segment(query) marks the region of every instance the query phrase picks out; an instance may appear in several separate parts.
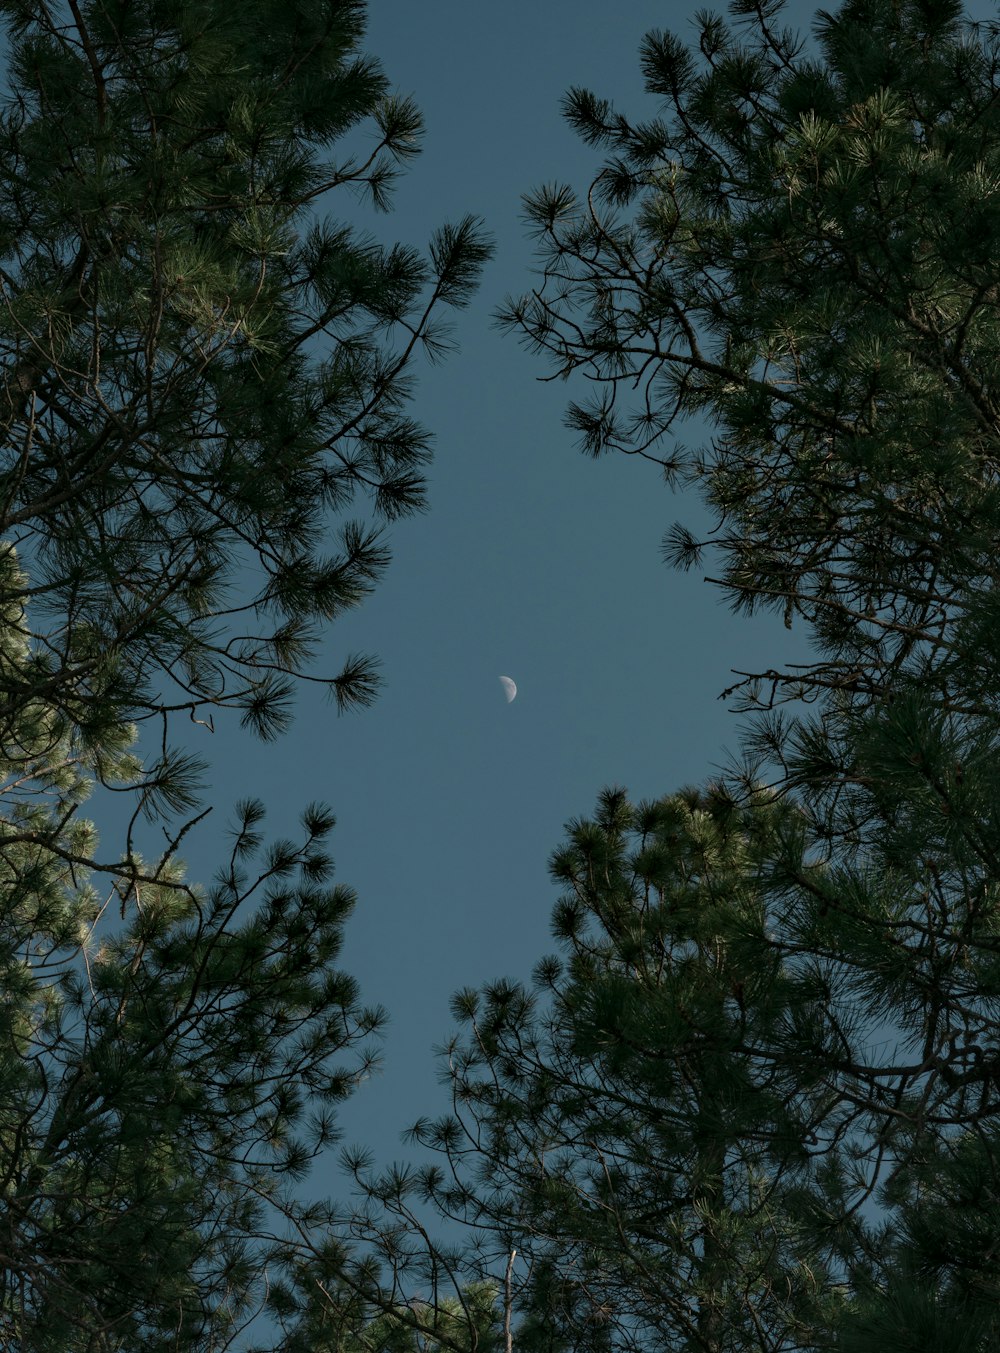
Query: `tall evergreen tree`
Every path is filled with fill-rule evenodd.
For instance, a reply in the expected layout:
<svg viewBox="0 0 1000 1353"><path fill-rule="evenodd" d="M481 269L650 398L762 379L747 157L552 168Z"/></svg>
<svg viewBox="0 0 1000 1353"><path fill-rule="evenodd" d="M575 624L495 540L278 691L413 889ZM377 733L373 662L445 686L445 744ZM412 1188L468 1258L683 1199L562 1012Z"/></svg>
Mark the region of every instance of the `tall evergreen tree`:
<svg viewBox="0 0 1000 1353"><path fill-rule="evenodd" d="M354 190L385 211L394 173L419 150L420 116L412 101L393 96L377 61L361 53L366 5L355 0L234 5L207 0L0 2L9 74L0 119L0 1077L0 1342L14 1353L246 1347L255 1314L280 1319L280 1290L303 1280L303 1259L288 1237L314 1216L297 1189L314 1154L335 1139L334 1109L372 1063L367 1038L382 1022L335 965L352 893L330 882L330 812L318 805L303 812L301 841L263 843L260 803L244 802L214 882L202 889L188 883L177 855L186 827L174 829L161 858L145 862L129 841L103 850L80 810L94 782L134 788L145 811L163 822L193 806L197 763L171 747L171 722L234 707L257 734L274 737L287 723L293 680L306 671L321 626L369 593L389 560L382 525L422 507L430 437L405 412L417 357L439 358L449 345L439 312L467 303L490 247L471 217L436 232L426 255L309 213L335 189ZM369 702L376 686L375 660L354 656L326 683L341 708ZM136 756L138 728L155 718L157 735Z"/></svg>
<svg viewBox="0 0 1000 1353"><path fill-rule="evenodd" d="M775 901L767 896L767 878L783 835L796 834L795 814L764 796L751 808L736 810L724 798L688 793L633 809L619 789L604 792L594 820L571 823L568 845L552 858L553 876L569 887L555 911L554 928L567 954L538 964L534 993L506 982L456 996L454 1005L468 1032L448 1050L455 1114L416 1127L417 1138L446 1153L449 1167L423 1172L426 1193L483 1235L478 1261L490 1272L516 1248L524 1276L518 1348L784 1349L832 1318L847 1273L872 1269L879 1242L862 1220L842 1218L823 1229L843 1199L849 1115L836 1110L821 1057L824 1008L816 973L793 971L770 936Z"/></svg>
<svg viewBox="0 0 1000 1353"><path fill-rule="evenodd" d="M505 980L456 995L453 1008L464 1028L444 1052L453 1112L415 1125L414 1137L443 1155L445 1163L410 1172L404 1186L368 1179L369 1194L399 1218L421 1197L470 1229L467 1271L499 1288L510 1253L518 1252L515 1344L525 1349L641 1350L652 1346L709 1353L874 1350L892 1335L891 1347L987 1353L1000 1335L994 1258L1000 1246L1000 1094L995 1076L1000 982L996 959L997 752L971 760L965 811L945 818L925 772L905 754L906 719L896 711L897 765L869 765L894 790L898 812L879 849L831 864L803 809L761 788L750 803L737 804L720 785L632 807L621 790L605 791L593 819L570 823L568 843L552 857L552 876L568 889L554 910L553 929L565 954L538 963L533 990Z"/></svg>
<svg viewBox="0 0 1000 1353"><path fill-rule="evenodd" d="M732 23L703 11L695 49L667 32L650 32L640 50L647 91L661 103L660 116L634 121L588 90L573 88L564 99L565 117L586 142L610 152L584 199L560 184L525 198L545 266L542 286L505 306L500 321L552 360L557 376L585 373L594 392L588 404L571 403L568 420L591 455L619 451L656 460L668 478L699 483L719 525L706 542L677 525L663 541L666 560L688 568L707 550L719 560L718 582L736 611L770 610L806 622L819 656L808 666L738 674L745 703L766 709L789 698L838 692L855 707L867 707L904 681L918 680L948 707L973 714L996 708L998 371L996 258L1000 249L1000 28L963 19L960 0L850 0L834 14L817 13L814 50L777 23L785 0L732 0ZM704 449L691 454L676 440L689 416L705 416L718 430Z"/></svg>
<svg viewBox="0 0 1000 1353"><path fill-rule="evenodd" d="M381 1011L362 1007L354 981L334 967L353 896L328 880L333 868L323 845L333 819L320 807L305 811L302 841L262 845L260 804L242 804L227 861L208 890L187 886L172 850L148 865L137 857L99 862L94 828L79 816L94 770L74 748L72 727L55 705L37 696L10 723L13 753L0 743L0 1176L3 1200L0 1251L0 1343L12 1353L229 1348L242 1325L266 1304L268 1274L277 1280L286 1265L274 1222L297 1205L290 1188L335 1133L333 1110L371 1064L364 1040L381 1024ZM127 730L99 749L102 773L128 781L138 772ZM24 618L7 603L0 628L0 665L24 662ZM22 585L6 553L10 591Z"/></svg>
<svg viewBox="0 0 1000 1353"><path fill-rule="evenodd" d="M1 706L12 720L40 688L86 736L103 734L110 723L181 715L208 721L219 706L234 706L257 733L272 737L288 722L292 677L303 672L322 624L358 603L372 588L390 558L380 525L421 508L430 436L405 413L416 356L439 357L448 346L439 311L467 303L490 248L471 217L436 232L426 257L407 244L384 247L354 228L310 214L335 191L363 193L377 210L387 209L393 175L419 148L421 117L411 100L393 96L377 61L361 53L366 7L360 0L268 0L245 6L172 0L54 4L4 0L9 90L0 113L0 536L20 548L33 635L23 666L6 674ZM377 681L374 659L352 656L327 684L341 708L370 701Z"/></svg>

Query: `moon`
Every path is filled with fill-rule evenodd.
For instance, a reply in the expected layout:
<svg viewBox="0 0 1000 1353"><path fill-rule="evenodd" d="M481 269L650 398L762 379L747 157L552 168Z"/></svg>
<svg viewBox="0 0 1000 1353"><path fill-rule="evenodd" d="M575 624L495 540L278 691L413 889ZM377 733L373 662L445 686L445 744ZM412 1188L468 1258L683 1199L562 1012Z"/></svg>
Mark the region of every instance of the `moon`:
<svg viewBox="0 0 1000 1353"><path fill-rule="evenodd" d="M509 703L513 701L517 693L517 687L514 681L508 676L500 675L499 680L504 690L506 701Z"/></svg>

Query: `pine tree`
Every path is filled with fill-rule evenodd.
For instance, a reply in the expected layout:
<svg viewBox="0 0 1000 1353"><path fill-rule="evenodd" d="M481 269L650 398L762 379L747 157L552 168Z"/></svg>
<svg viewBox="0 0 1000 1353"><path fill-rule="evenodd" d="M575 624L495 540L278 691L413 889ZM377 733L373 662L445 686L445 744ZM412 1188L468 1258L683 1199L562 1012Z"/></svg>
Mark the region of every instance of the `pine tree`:
<svg viewBox="0 0 1000 1353"><path fill-rule="evenodd" d="M586 142L609 152L585 199L563 184L543 188L524 199L545 266L542 286L505 306L499 320L551 360L560 378L583 371L594 392L588 404L571 403L567 420L591 456L617 450L657 461L667 478L698 483L719 525L708 541L677 525L664 538L665 559L686 569L708 552L720 561L717 582L736 611L768 609L805 624L819 657L803 667L738 673L744 708L769 708L788 699L837 692L854 707L867 707L904 681L917 680L947 707L971 714L994 709L997 695L996 595L998 404L996 259L1000 245L1000 28L963 20L960 0L850 0L834 14L816 14L814 51L778 22L784 0L733 0L730 22L703 11L696 48L665 32L650 32L640 50L646 89L661 105L660 116L635 122L586 89L573 88L563 100L567 120ZM688 417L704 417L718 430L704 449L692 454L677 441Z"/></svg>
<svg viewBox="0 0 1000 1353"><path fill-rule="evenodd" d="M461 1216L480 1237L474 1267L494 1277L512 1248L521 1256L516 1344L522 1349L763 1349L813 1347L809 1335L833 1324L853 1281L876 1274L882 1257L878 1230L845 1210L861 1191L850 1183L852 1115L827 1078L830 1003L817 970L797 969L774 938L777 905L769 884L776 857L793 850L802 817L763 792L754 805L738 809L722 794L691 791L633 808L621 790L607 790L593 819L570 823L568 843L552 857L552 876L568 888L552 918L565 958L544 958L536 968L534 992L508 981L457 994L453 1006L466 1031L446 1050L455 1111L439 1121L416 1124L415 1136L448 1158L419 1175L419 1186L448 1216Z"/></svg>
<svg viewBox="0 0 1000 1353"><path fill-rule="evenodd" d="M358 0L266 0L248 6L173 0L45 6L4 0L11 88L0 115L0 429L0 538L17 544L30 583L16 598L27 602L34 634L22 667L8 671L1 696L9 719L40 689L85 736L103 736L115 722L200 718L231 705L258 734L271 738L287 724L294 676L303 675L321 626L369 594L390 559L381 524L422 508L430 438L405 412L416 357L440 357L449 346L439 310L466 304L491 249L471 217L436 232L426 257L409 245L380 246L362 232L314 213L335 191L363 193L376 210L387 210L394 174L418 152L422 120L413 101L393 95L377 61L361 53L366 6ZM355 654L327 684L340 709L370 702L377 684L376 661ZM157 772L179 785L182 766Z"/></svg>
<svg viewBox="0 0 1000 1353"><path fill-rule="evenodd" d="M365 1040L381 1023L382 1013L361 1006L354 981L334 967L354 895L329 882L333 866L323 846L334 820L318 806L304 812L302 842L278 841L263 848L261 804L241 804L228 860L207 890L186 884L173 846L155 863L135 856L101 862L94 827L79 815L93 782L93 768L127 783L139 773L128 730L84 756L74 744L75 731L55 705L37 696L8 725L15 747L0 746L0 991L0 1175L3 1197L0 1342L13 1353L229 1347L241 1324L265 1304L269 1272L277 1278L289 1262L274 1223L299 1207L292 1189L315 1154L335 1138L334 1108L372 1064ZM0 667L17 669L24 661L26 619L8 603L0 618ZM7 596L24 588L9 548L3 560Z"/></svg>
<svg viewBox="0 0 1000 1353"><path fill-rule="evenodd" d="M414 1125L414 1138L443 1155L443 1163L390 1178L358 1176L389 1217L406 1222L420 1198L469 1228L463 1271L499 1287L511 1252L519 1254L514 1343L525 1350L640 1350L652 1346L712 1353L842 1350L871 1353L892 1334L892 1347L987 1353L1000 1335L995 1261L1000 1243L1000 1173L995 1166L1000 1102L995 1072L1000 981L996 960L996 755L971 764L968 793L985 812L943 818L920 771L905 759L887 772L901 809L879 850L831 863L802 809L761 787L750 804L734 802L721 784L633 807L620 789L604 791L593 819L571 822L567 844L552 857L552 877L567 888L552 917L563 955L539 962L532 989L505 980L457 993L453 1010L463 1027L441 1058L452 1087L452 1113ZM930 859L914 852L907 834L920 834Z"/></svg>
<svg viewBox="0 0 1000 1353"><path fill-rule="evenodd" d="M233 707L259 736L273 737L287 724L294 679L304 676L321 627L368 594L389 560L382 526L422 507L430 436L405 413L416 357L440 358L449 346L439 311L466 304L491 249L471 217L435 233L426 256L314 214L319 197L346 188L387 210L393 174L419 150L420 114L361 49L366 6L356 0L239 5L185 0L39 5L0 0L11 77L0 115L0 1170L0 1343L12 1353L97 1353L234 1348L259 1316L280 1322L279 1293L308 1277L299 1237L326 1211L300 1193L312 1157L336 1140L335 1107L372 1066L368 1039L383 1021L335 964L354 895L332 879L330 811L318 804L302 812L301 840L265 843L260 802L241 803L215 879L203 888L188 882L178 851L189 827L170 824L196 804L197 762L168 741L176 716L212 724L213 712ZM131 789L169 837L160 858L144 861L130 839L102 848L82 809L95 783ZM341 708L369 703L377 681L375 660L351 655L327 685ZM156 739L139 741L146 721L156 720Z"/></svg>

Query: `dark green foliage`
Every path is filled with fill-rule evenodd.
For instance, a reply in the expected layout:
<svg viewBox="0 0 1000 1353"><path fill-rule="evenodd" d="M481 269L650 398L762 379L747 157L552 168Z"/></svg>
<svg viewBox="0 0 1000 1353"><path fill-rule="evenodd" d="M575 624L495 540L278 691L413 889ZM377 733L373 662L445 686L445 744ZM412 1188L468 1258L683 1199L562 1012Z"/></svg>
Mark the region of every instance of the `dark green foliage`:
<svg viewBox="0 0 1000 1353"><path fill-rule="evenodd" d="M427 251L384 245L315 211L339 187L386 209L395 172L418 152L421 116L362 50L366 7L357 0L73 0L49 5L0 0L9 75L0 118L0 1345L11 1353L206 1353L248 1346L248 1328L278 1329L282 1291L317 1290L309 1231L330 1209L301 1202L301 1184L316 1154L336 1141L335 1108L371 1068L367 1038L382 1022L336 965L352 892L332 880L327 809L307 808L299 841L264 842L261 804L245 802L213 885L188 885L178 851L192 825L202 762L176 743L175 714L211 727L214 710L231 708L262 738L281 733L324 626L370 594L390 560L383 525L422 508L430 436L406 414L417 354L435 359L448 347L439 311L467 303L491 248L471 217L436 232ZM95 782L136 793L136 814L163 828L167 847L150 863L127 838L103 851L79 811ZM377 687L377 660L354 653L325 684L340 709L371 703ZM274 1336L273 1348L334 1347L300 1321ZM380 1347L364 1330L380 1312L358 1299L350 1309L350 1344ZM138 726L151 719L154 734L135 755Z"/></svg>
<svg viewBox="0 0 1000 1353"><path fill-rule="evenodd" d="M464 1353L472 1347L480 1353L500 1353L500 1330L494 1290L489 1284L470 1283L454 1295L435 1301L419 1298L388 1300L383 1309L361 1297L345 1278L346 1253L335 1246L319 1252L299 1268L294 1284L269 1292L269 1308L284 1330L283 1353L423 1353L430 1347ZM378 1286L369 1278L365 1280L370 1288Z"/></svg>
<svg viewBox="0 0 1000 1353"><path fill-rule="evenodd" d="M454 1116L416 1125L416 1138L446 1153L447 1165L422 1173L419 1186L448 1214L463 1216L481 1235L473 1263L494 1279L511 1247L520 1253L517 1346L534 1348L800 1348L803 1331L821 1329L837 1317L852 1282L878 1273L883 1245L876 1229L844 1209L863 1194L852 1173L859 1114L839 1090L830 1060L844 1057L829 1017L849 1004L811 964L796 963L793 946L776 940L781 899L771 880L777 862L801 866L801 815L762 793L751 807L738 808L722 793L681 795L633 808L619 789L603 794L594 820L570 823L568 844L552 858L553 877L568 887L552 923L566 957L540 963L533 992L504 982L456 998L455 1009L467 1032L448 1049Z"/></svg>
<svg viewBox="0 0 1000 1353"><path fill-rule="evenodd" d="M633 807L620 789L605 791L593 819L571 822L567 844L552 857L552 876L567 889L554 911L552 928L564 954L538 963L533 990L504 980L456 995L452 1009L465 1030L445 1051L454 1110L413 1128L415 1139L443 1154L444 1164L411 1173L395 1190L369 1179L370 1196L401 1219L420 1197L472 1228L466 1270L498 1286L511 1249L522 1257L514 1297L518 1348L778 1350L871 1350L896 1321L903 1347L985 1351L998 1337L995 1259L1000 1247L1000 1176L996 1163L1000 1105L995 1050L1000 1041L1000 969L997 965L995 757L968 763L965 814L934 832L939 811L924 768L909 762L891 775L900 811L866 847L831 859L803 810L759 788L749 803L736 803L721 785Z"/></svg>
<svg viewBox="0 0 1000 1353"><path fill-rule="evenodd" d="M817 15L818 60L776 23L782 4L732 4L733 23L702 13L698 53L664 32L649 33L640 53L647 90L663 102L659 119L636 124L587 91L571 90L563 104L571 126L609 155L586 201L564 185L542 189L525 200L546 266L541 290L508 303L499 317L567 376L580 369L597 385L588 405L571 404L568 419L590 454L619 450L657 460L667 476L699 482L720 526L708 541L675 526L664 542L667 561L688 568L708 549L720 562L719 582L736 610L773 609L791 623L801 616L821 656L805 669L739 674L744 708L839 690L853 705L869 705L903 679L917 679L950 709L984 712L996 701L997 428L1000 424L996 260L1000 252L998 26L971 26L955 1L852 0L834 15ZM704 415L718 429L708 448L692 456L674 440L684 418Z"/></svg>
<svg viewBox="0 0 1000 1353"><path fill-rule="evenodd" d="M0 1184L4 1197L0 1340L13 1353L107 1350L222 1349L264 1302L269 1272L277 1279L290 1262L275 1225L297 1211L292 1190L317 1152L337 1139L332 1111L372 1065L363 1041L380 1027L382 1013L362 1007L354 981L334 968L353 898L349 890L326 881L333 870L323 844L334 822L323 808L304 813L301 842L277 842L262 854L260 804L243 804L228 864L208 891L188 887L170 854L148 866L136 855L103 872L113 876L102 895L86 862L94 850L93 829L73 817L85 787L66 745L44 742L31 768L38 801L0 823L0 981L4 996L0 1035Z"/></svg>
<svg viewBox="0 0 1000 1353"><path fill-rule="evenodd" d="M490 249L471 218L436 233L426 258L409 246L382 247L352 228L308 214L336 188L360 191L383 210L397 169L418 151L422 119L412 102L392 96L377 61L360 53L366 7L356 0L242 5L147 0L62 6L0 5L10 36L10 93L0 117L0 395L0 536L18 545L30 582L14 596L29 601L34 637L22 665L4 671L2 702L12 718L43 681L49 698L85 740L100 741L110 724L178 712L210 720L212 707L235 705L259 736L275 737L289 721L292 681L312 654L321 624L358 604L371 591L390 559L380 524L421 509L430 436L405 414L415 355L442 351L438 311L467 303ZM375 660L354 655L328 685L340 709L371 702L377 683ZM336 143L365 125L376 130L356 151L333 154Z"/></svg>

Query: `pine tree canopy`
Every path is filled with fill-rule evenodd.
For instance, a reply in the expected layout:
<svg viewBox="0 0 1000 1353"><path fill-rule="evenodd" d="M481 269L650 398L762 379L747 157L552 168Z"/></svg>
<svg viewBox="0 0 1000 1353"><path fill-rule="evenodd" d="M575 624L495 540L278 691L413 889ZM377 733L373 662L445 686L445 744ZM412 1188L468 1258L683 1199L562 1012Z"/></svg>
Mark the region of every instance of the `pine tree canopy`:
<svg viewBox="0 0 1000 1353"><path fill-rule="evenodd" d="M316 1153L336 1139L335 1108L372 1066L366 1039L382 1025L382 1010L362 1006L354 980L335 967L354 894L335 883L325 843L334 823L327 809L311 806L302 815L301 840L264 843L259 802L239 804L227 856L210 888L189 887L172 850L148 864L135 854L100 862L93 826L78 816L92 783L54 705L37 696L19 710L13 756L0 747L0 1156L4 1238L0 1266L0 1345L11 1353L222 1350L263 1307L269 1273L277 1284L289 1261L274 1220L302 1213L294 1190ZM126 781L137 773L126 729L117 748L103 746L103 770ZM11 616L9 602L2 627L4 660L22 660L24 616Z"/></svg>
<svg viewBox="0 0 1000 1353"><path fill-rule="evenodd" d="M737 674L747 708L838 690L857 706L915 678L948 707L972 713L995 707L996 675L1000 303L995 261L1000 251L1000 37L996 26L964 20L959 0L850 0L834 14L817 13L814 49L779 24L782 0L734 0L730 22L702 11L697 47L655 30L640 51L646 90L660 103L660 116L635 122L587 89L570 89L563 104L570 126L608 156L584 198L558 183L526 196L526 215L539 241L545 280L530 294L507 302L498 319L551 359L557 377L584 373L595 391L587 404L571 403L567 420L592 456L615 450L656 460L668 479L699 483L719 525L707 541L676 525L663 540L666 560L688 568L707 550L719 563L718 583L737 612L766 608L805 621L820 656L806 668ZM676 440L694 414L717 428L706 448L690 453Z"/></svg>
<svg viewBox="0 0 1000 1353"><path fill-rule="evenodd" d="M472 217L436 231L427 251L382 243L321 213L338 188L386 211L394 174L419 151L421 115L362 50L366 7L357 0L72 0L60 5L0 0L8 79L0 110L0 1242L0 1344L7 1353L206 1353L247 1346L247 1327L280 1323L282 1292L308 1280L290 1237L325 1211L300 1193L311 1160L336 1139L335 1107L369 1071L382 1010L362 1005L354 980L335 966L354 894L332 879L327 808L304 809L299 840L265 841L259 801L239 803L232 833L219 832L216 877L203 888L186 881L174 818L195 806L198 760L167 741L174 716L212 725L213 712L232 707L263 738L286 727L295 677L323 680L341 709L370 703L377 684L376 659L349 654L331 679L307 672L322 627L369 594L390 560L384 525L422 508L431 436L406 413L416 363L450 348L440 311L467 304L491 246ZM168 841L160 857L144 861L131 838L102 848L81 811L95 782L130 788ZM356 1331L383 1314L352 1305ZM137 745L140 725L153 719L155 736Z"/></svg>
<svg viewBox="0 0 1000 1353"><path fill-rule="evenodd" d="M249 5L160 0L42 6L5 0L0 10L9 37L9 93L0 112L0 416L0 538L20 548L33 638L22 668L4 671L3 708L13 712L41 686L84 737L98 740L115 721L182 715L208 720L218 706L235 706L257 734L271 738L287 724L293 676L303 673L322 625L368 595L390 559L381 525L422 508L430 437L405 411L417 356L441 357L449 345L439 311L466 304L491 248L471 217L437 231L425 256L405 244L388 247L315 211L337 190L362 192L377 210L387 210L393 176L419 150L421 115L410 100L393 97L378 62L360 52L366 6L356 0L262 0ZM376 660L354 654L327 684L340 708L369 703L377 686Z"/></svg>
<svg viewBox="0 0 1000 1353"><path fill-rule="evenodd" d="M474 1239L465 1260L477 1277L497 1283L512 1248L522 1256L516 1298L518 1348L617 1350L875 1350L891 1324L914 1340L898 1347L985 1350L1000 1336L1000 1294L993 1260L1000 1235L996 1149L1000 1120L996 873L990 853L976 857L972 839L1000 841L1000 825L969 814L945 842L916 770L907 791L910 821L937 859L900 850L902 833L887 833L884 850L834 867L817 853L803 809L767 790L737 804L721 784L632 806L621 789L605 790L593 818L570 822L567 842L551 859L552 876L566 889L552 916L562 953L538 963L533 989L505 980L457 993L452 1006L464 1029L444 1051L454 1110L415 1125L412 1135L444 1160L414 1173L403 1196L370 1179L369 1192L398 1216L420 1196L465 1223ZM971 790L980 809L993 805L999 785L984 777ZM939 1345L925 1342L935 1327L948 1334Z"/></svg>

